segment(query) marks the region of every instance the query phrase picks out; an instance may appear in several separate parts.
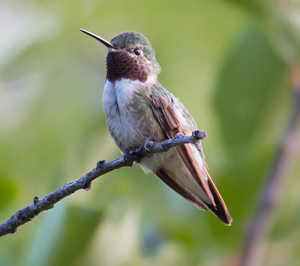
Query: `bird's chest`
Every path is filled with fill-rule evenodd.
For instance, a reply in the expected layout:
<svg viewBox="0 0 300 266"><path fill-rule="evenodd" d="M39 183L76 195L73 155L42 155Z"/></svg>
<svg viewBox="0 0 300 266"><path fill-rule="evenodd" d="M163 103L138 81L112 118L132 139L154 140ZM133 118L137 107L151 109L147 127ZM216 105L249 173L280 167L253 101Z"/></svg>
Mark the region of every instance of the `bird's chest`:
<svg viewBox="0 0 300 266"><path fill-rule="evenodd" d="M103 106L107 121L109 131L115 142L122 152L124 152L126 147L137 147L143 144L147 138L155 139L159 137L159 133L156 132L155 128L159 127L158 132L160 128L147 102L147 97L142 95L144 88L140 81L133 81L129 79L123 79L120 81L116 81L112 84L109 80L105 84L103 95Z"/></svg>

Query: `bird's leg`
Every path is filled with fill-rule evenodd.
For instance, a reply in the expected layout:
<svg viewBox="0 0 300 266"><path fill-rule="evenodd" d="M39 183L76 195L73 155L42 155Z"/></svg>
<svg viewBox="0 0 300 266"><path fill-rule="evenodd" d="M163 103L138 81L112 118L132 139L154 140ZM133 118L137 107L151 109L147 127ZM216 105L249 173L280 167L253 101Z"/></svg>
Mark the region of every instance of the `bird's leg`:
<svg viewBox="0 0 300 266"><path fill-rule="evenodd" d="M126 160L138 162L139 163L141 159L139 158L141 158L141 154L139 150L141 148L136 148L125 146L125 151L124 156Z"/></svg>

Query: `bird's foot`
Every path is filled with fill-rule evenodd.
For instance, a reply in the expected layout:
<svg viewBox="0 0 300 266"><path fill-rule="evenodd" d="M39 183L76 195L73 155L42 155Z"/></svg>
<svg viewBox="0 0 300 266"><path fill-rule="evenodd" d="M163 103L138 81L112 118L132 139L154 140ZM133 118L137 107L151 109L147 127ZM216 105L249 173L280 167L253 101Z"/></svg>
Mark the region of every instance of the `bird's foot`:
<svg viewBox="0 0 300 266"><path fill-rule="evenodd" d="M154 154L153 155L152 151L155 145L155 142L151 140L147 139L142 147L141 146L142 151L142 155L148 158L152 157Z"/></svg>
<svg viewBox="0 0 300 266"><path fill-rule="evenodd" d="M129 159L138 163L140 163L141 159L145 157L149 158L154 155L151 152L151 151L155 144L155 142L151 140L146 140L144 144L138 148L125 147L125 158Z"/></svg>
<svg viewBox="0 0 300 266"><path fill-rule="evenodd" d="M132 162L140 162L140 158L141 156L139 152L139 148L136 148L128 147L126 145L125 150L125 155L124 153L125 160Z"/></svg>

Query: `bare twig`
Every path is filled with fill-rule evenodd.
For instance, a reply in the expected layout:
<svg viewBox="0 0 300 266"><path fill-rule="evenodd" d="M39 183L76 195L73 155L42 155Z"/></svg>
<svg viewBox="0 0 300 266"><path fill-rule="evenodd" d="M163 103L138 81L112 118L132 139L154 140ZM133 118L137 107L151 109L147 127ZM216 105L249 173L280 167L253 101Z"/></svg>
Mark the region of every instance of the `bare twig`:
<svg viewBox="0 0 300 266"><path fill-rule="evenodd" d="M241 259L239 263L240 266L256 266L260 265L259 245L261 241L268 232L268 223L271 212L280 194L280 188L284 179L284 167L289 153L288 148L291 139L295 138L295 133L300 122L300 84L296 84L293 97L294 103L293 110L291 114L282 139L274 155L271 163L267 172L266 172L264 180L265 182L261 192L261 196L256 203L256 210L253 215L252 219L248 226L246 234L244 248L241 254Z"/></svg>
<svg viewBox="0 0 300 266"><path fill-rule="evenodd" d="M18 227L32 220L36 216L43 211L53 208L56 203L66 197L81 189L89 190L91 187L91 182L98 177L116 169L127 166L132 166L133 162L139 161L145 157L149 157L158 153L165 152L174 146L181 145L188 143L196 143L201 139L206 137L205 131L199 131L197 130L193 132L192 136L184 136L177 134L174 138L166 140L160 143L155 143L152 141L146 141L144 145L136 149L131 150L123 156L111 162L99 161L94 169L93 169L80 178L70 183L66 183L61 187L47 195L42 199L40 201L36 195L33 200L32 204L19 210L8 219L0 225L0 237L12 233L16 233Z"/></svg>

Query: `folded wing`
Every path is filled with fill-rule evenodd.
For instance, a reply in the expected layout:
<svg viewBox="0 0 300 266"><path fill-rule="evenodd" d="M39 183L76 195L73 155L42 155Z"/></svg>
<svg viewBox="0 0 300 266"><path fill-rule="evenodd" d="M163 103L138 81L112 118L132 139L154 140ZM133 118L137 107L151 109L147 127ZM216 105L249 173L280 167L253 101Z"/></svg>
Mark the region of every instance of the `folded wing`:
<svg viewBox="0 0 300 266"><path fill-rule="evenodd" d="M194 193L195 189L188 189L182 184L185 182L180 182L180 177L175 175L167 169L163 168L158 169L156 173L160 178L164 182L179 194L200 209L209 210L219 218L225 225L231 225L232 219L221 196L207 171L205 167L204 160L200 159L204 153L198 149L199 155L195 156L195 152L196 146L193 147L190 143L184 145L176 146L175 148L184 164L196 182L191 182L194 184L199 185L199 193ZM191 123L195 125L193 119L183 105L162 87L159 88L153 87L152 92L149 97L150 105L155 117L168 138L172 138L178 133L185 135L190 134L194 130L192 126L188 127L182 123L185 117L191 120ZM174 108L175 103L180 104L179 108ZM182 111L182 113L177 113Z"/></svg>

